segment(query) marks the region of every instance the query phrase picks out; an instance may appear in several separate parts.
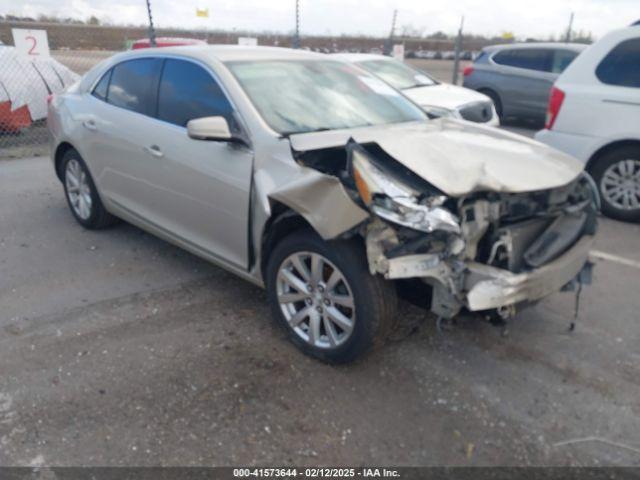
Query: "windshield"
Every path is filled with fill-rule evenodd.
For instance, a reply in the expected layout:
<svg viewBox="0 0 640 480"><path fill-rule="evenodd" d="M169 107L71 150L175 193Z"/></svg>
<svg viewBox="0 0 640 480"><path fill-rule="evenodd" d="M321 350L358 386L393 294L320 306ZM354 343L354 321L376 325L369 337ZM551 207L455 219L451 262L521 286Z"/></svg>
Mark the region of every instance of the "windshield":
<svg viewBox="0 0 640 480"><path fill-rule="evenodd" d="M276 131L284 135L312 131L342 129L376 125L426 120L425 114L415 105L382 81L348 64L335 61L273 60L257 62L226 62L228 66L266 122Z"/></svg>
<svg viewBox="0 0 640 480"><path fill-rule="evenodd" d="M398 61L392 60L384 60L371 60L359 62L358 65L370 72L378 76L394 87L401 90L411 88L423 86L431 86L438 83L427 75L404 64Z"/></svg>

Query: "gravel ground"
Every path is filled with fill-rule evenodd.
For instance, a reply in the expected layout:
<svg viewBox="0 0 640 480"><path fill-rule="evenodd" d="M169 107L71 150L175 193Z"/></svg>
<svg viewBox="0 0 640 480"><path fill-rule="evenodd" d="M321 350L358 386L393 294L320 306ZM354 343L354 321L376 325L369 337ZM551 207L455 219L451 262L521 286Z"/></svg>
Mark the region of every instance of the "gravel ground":
<svg viewBox="0 0 640 480"><path fill-rule="evenodd" d="M87 232L74 223L47 158L0 161L0 465L179 465L284 464L309 465L363 464L406 465L640 465L640 339L638 322L640 269L639 226L604 220L595 249L629 259L628 266L614 261L598 261L594 285L584 292L578 329L570 335L567 331L573 308L573 295L560 293L521 313L512 323L509 336L474 318L464 317L449 331L437 334L432 316L404 303L400 310L400 327L386 346L353 365L332 368L298 354L271 321L262 291L201 260L126 224L101 232Z"/></svg>

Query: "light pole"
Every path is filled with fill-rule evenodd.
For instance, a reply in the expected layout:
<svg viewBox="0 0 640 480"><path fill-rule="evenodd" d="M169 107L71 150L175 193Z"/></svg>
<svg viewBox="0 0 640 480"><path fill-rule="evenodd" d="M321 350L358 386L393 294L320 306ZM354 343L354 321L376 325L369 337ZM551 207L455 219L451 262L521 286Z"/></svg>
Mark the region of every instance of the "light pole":
<svg viewBox="0 0 640 480"><path fill-rule="evenodd" d="M300 44L299 23L299 0L295 0L295 30L292 48L296 49L300 48Z"/></svg>
<svg viewBox="0 0 640 480"><path fill-rule="evenodd" d="M384 55L391 55L393 46L393 40L395 33L395 29L397 17L397 9L395 9L393 13L392 22L390 33L388 38L385 42L384 47Z"/></svg>
<svg viewBox="0 0 640 480"><path fill-rule="evenodd" d="M155 47L157 46L156 41L155 30L154 28L152 14L151 9L150 0L146 0L149 22L149 35L150 45L151 47Z"/></svg>

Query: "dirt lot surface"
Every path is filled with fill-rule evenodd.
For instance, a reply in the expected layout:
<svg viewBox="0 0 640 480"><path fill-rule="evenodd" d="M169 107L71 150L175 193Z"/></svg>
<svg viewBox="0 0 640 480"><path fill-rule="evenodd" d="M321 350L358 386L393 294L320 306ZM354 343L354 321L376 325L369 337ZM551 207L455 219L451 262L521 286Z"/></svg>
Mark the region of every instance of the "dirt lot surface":
<svg viewBox="0 0 640 480"><path fill-rule="evenodd" d="M272 323L262 291L203 261L125 224L103 232L86 232L73 221L47 158L0 161L0 465L194 465L271 464L322 465L350 464L439 465L640 465L640 267L640 226L603 220L596 249L628 259L626 263L598 261L594 285L585 291L578 330L566 333L573 309L572 294L556 294L515 318L506 338L496 328L472 318L463 318L451 330L438 335L432 317L409 305L400 306L400 328L386 346L352 366L329 367L301 355Z"/></svg>

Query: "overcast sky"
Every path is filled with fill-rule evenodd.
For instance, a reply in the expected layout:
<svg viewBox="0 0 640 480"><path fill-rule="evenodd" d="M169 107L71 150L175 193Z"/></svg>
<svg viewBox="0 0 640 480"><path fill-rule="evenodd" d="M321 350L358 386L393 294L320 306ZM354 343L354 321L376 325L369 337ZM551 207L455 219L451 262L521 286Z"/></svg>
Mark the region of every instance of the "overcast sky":
<svg viewBox="0 0 640 480"><path fill-rule="evenodd" d="M546 37L552 34L557 35L566 29L571 11L576 13L574 29L590 31L597 37L610 30L625 26L640 18L640 0L301 0L301 33L338 35L344 33L355 34L388 35L393 9L398 8L398 27L409 25L428 33L440 30L450 33L456 32L461 15L465 15L465 32L491 35L511 30L519 39L530 36ZM154 16L158 26L206 27L227 29L289 31L293 28L295 0L151 0ZM91 15L115 23L131 23L140 24L146 21L146 0L17 0L0 0L0 13L34 16L45 14L86 19ZM209 8L210 17L206 19L196 17L195 8Z"/></svg>

